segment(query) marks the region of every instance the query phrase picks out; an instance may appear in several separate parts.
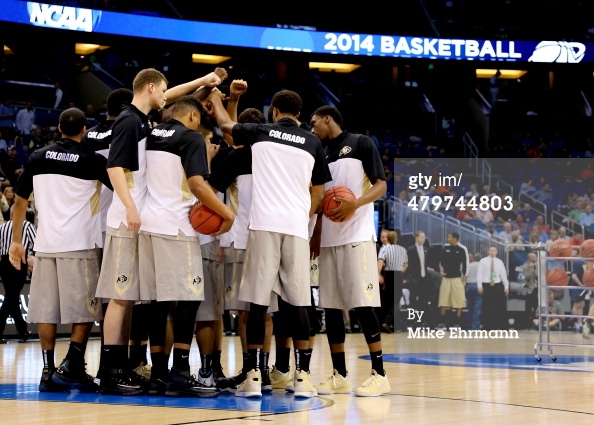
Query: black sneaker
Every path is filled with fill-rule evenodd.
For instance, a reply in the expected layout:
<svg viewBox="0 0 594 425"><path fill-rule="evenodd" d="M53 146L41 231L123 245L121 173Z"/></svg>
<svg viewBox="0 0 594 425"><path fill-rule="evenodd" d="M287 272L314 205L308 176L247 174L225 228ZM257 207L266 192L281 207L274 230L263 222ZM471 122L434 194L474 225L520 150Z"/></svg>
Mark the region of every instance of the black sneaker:
<svg viewBox="0 0 594 425"><path fill-rule="evenodd" d="M270 370L271 369L267 367L263 369L261 375L262 379L261 386L261 391L264 393L271 392L272 390L272 386L269 374Z"/></svg>
<svg viewBox="0 0 594 425"><path fill-rule="evenodd" d="M180 372L173 368L170 370L168 386L165 392L165 396L176 397L214 397L221 393L217 387L209 387L198 381L194 375L190 375L189 371Z"/></svg>
<svg viewBox="0 0 594 425"><path fill-rule="evenodd" d="M18 341L20 343L26 343L29 339L33 338L33 333L29 331L27 331L27 332L21 335Z"/></svg>
<svg viewBox="0 0 594 425"><path fill-rule="evenodd" d="M38 388L39 392L64 392L68 391L71 387L58 384L53 381L52 377L56 369L43 369L42 376Z"/></svg>
<svg viewBox="0 0 594 425"><path fill-rule="evenodd" d="M234 394L237 388L246 378L246 374L241 371L238 375L228 378L223 379L217 382L217 388L223 393Z"/></svg>
<svg viewBox="0 0 594 425"><path fill-rule="evenodd" d="M65 359L59 367L57 368L52 377L52 381L59 385L67 386L74 389L78 389L85 392L97 392L99 389L99 380L97 380L92 376L86 373L84 365L79 368L73 368L70 363L70 360Z"/></svg>
<svg viewBox="0 0 594 425"><path fill-rule="evenodd" d="M7 340L3 339L0 339L0 344L7 344Z"/></svg>
<svg viewBox="0 0 594 425"><path fill-rule="evenodd" d="M214 378L215 382L218 382L227 378L223 372L222 366L220 366L220 365L213 369Z"/></svg>
<svg viewBox="0 0 594 425"><path fill-rule="evenodd" d="M156 395L161 396L165 395L169 387L169 378L163 379L158 378L154 377L151 377L148 388L148 395Z"/></svg>
<svg viewBox="0 0 594 425"><path fill-rule="evenodd" d="M138 383L138 379L135 378L140 376L132 372L127 373L121 370L113 369L114 370L103 371L99 391L101 394L124 395L138 395L145 392L146 387Z"/></svg>

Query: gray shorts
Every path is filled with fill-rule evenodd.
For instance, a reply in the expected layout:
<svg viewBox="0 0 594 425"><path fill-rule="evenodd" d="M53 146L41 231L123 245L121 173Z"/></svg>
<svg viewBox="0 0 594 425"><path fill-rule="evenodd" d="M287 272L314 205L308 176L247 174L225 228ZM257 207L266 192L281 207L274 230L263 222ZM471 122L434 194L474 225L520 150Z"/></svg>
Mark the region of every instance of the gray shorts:
<svg viewBox="0 0 594 425"><path fill-rule="evenodd" d="M172 301L201 301L205 299L205 290L201 251L197 236L186 236L181 233L176 236L170 236L140 231L139 236L140 300Z"/></svg>
<svg viewBox="0 0 594 425"><path fill-rule="evenodd" d="M269 306L271 292L278 294L288 303L295 306L311 306L310 273L310 249L308 240L291 235L273 232L249 230L248 244L239 294L239 300Z"/></svg>
<svg viewBox="0 0 594 425"><path fill-rule="evenodd" d="M106 232L105 242L103 250L101 268L96 296L105 299L111 299L137 301L140 300L138 248L138 233L127 231L126 226L122 224L119 229L107 227Z"/></svg>
<svg viewBox="0 0 594 425"><path fill-rule="evenodd" d="M380 307L379 281L377 263L376 245L374 241L353 243L334 247L322 247L320 251L319 264L320 273L319 278L319 307L339 309L351 309L357 307Z"/></svg>
<svg viewBox="0 0 594 425"><path fill-rule="evenodd" d="M241 256L234 252L230 258L238 259L241 258L241 262L237 261L228 263L225 263L225 271L224 275L225 305L225 310L242 311L249 311L250 305L248 302L242 301L239 300L239 291L244 264L243 260L245 256L245 250L236 250L233 248L225 248L243 252ZM277 294L273 292L271 295L270 303L267 312L270 313L278 311L278 305Z"/></svg>
<svg viewBox="0 0 594 425"><path fill-rule="evenodd" d="M204 299L201 303L196 316L196 321L215 321L220 319L224 309L224 264L211 260L202 258L204 274Z"/></svg>
<svg viewBox="0 0 594 425"><path fill-rule="evenodd" d="M78 251L48 254L48 253L37 252L30 287L30 299L27 320L32 323L65 324L86 323L103 320L101 302L95 296L99 274L99 253L97 249L90 249Z"/></svg>

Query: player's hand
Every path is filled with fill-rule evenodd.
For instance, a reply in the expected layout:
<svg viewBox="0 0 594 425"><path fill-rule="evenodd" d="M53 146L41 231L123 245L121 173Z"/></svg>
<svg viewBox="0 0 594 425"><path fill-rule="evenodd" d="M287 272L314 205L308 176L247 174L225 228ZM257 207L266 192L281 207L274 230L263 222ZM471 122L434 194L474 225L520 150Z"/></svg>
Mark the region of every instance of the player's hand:
<svg viewBox="0 0 594 425"><path fill-rule="evenodd" d="M206 143L207 155L207 157L208 161L212 160L218 153L220 149L220 144Z"/></svg>
<svg viewBox="0 0 594 425"><path fill-rule="evenodd" d="M127 230L136 232L140 229L141 221L140 215L139 214L135 206L127 208L126 207L126 212Z"/></svg>
<svg viewBox="0 0 594 425"><path fill-rule="evenodd" d="M215 72L212 72L203 77L203 84L208 87L214 87L220 84L222 80L221 79Z"/></svg>
<svg viewBox="0 0 594 425"><path fill-rule="evenodd" d="M384 276L380 275L379 276L379 282L382 286L382 289L386 289L385 288Z"/></svg>
<svg viewBox="0 0 594 425"><path fill-rule="evenodd" d="M22 264L26 264L26 258L24 246L20 243L13 243L9 246L9 260L13 267L17 269L17 270L21 270Z"/></svg>
<svg viewBox="0 0 594 425"><path fill-rule="evenodd" d="M221 67L216 67L214 71L215 74L220 78L221 82L228 78L228 74L226 69Z"/></svg>
<svg viewBox="0 0 594 425"><path fill-rule="evenodd" d="M480 288L477 289L477 290L479 294L483 294L484 290L482 287Z"/></svg>
<svg viewBox="0 0 594 425"><path fill-rule="evenodd" d="M222 102L225 97L224 93L217 89L213 89L207 98L207 101L213 102L216 101Z"/></svg>
<svg viewBox="0 0 594 425"><path fill-rule="evenodd" d="M504 289L504 294L507 296L509 293L509 289Z"/></svg>
<svg viewBox="0 0 594 425"><path fill-rule="evenodd" d="M216 232L211 234L210 236L214 236L212 237L218 236L229 231L231 228L233 224L236 215L232 215L232 217L228 219L225 219L222 224L220 229Z"/></svg>
<svg viewBox="0 0 594 425"><path fill-rule="evenodd" d="M238 80L233 80L230 86L230 98L236 99L242 95L247 91L247 82L241 79L236 79Z"/></svg>
<svg viewBox="0 0 594 425"><path fill-rule="evenodd" d="M341 203L337 208L328 211L328 218L333 221L340 222L344 221L348 217L352 215L356 211L357 207L356 200L352 200L338 196L335 196L333 199Z"/></svg>

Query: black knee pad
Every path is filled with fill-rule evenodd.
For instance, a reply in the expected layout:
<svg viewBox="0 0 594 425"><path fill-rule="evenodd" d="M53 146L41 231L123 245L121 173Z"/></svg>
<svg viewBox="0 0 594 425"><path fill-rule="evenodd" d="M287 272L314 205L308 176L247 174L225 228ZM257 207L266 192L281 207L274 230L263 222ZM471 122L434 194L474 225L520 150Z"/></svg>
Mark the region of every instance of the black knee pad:
<svg viewBox="0 0 594 425"><path fill-rule="evenodd" d="M149 327L151 311L152 307L152 303L147 304L136 304L133 306L131 319L130 330L130 340L135 341L144 341L148 340L149 336Z"/></svg>
<svg viewBox="0 0 594 425"><path fill-rule="evenodd" d="M173 323L174 343L186 344L190 345L192 343L194 336L194 332L197 312L200 305L200 301L178 301L173 312Z"/></svg>
<svg viewBox="0 0 594 425"><path fill-rule="evenodd" d="M315 336L317 331L318 319L316 311L316 308L314 304L310 305L312 306L307 307L307 312L309 323L309 334L310 338Z"/></svg>
<svg viewBox="0 0 594 425"><path fill-rule="evenodd" d="M287 318L286 311L284 310L279 310L273 314L272 318L273 322L273 333L276 338L290 338L291 336L289 322Z"/></svg>
<svg viewBox="0 0 594 425"><path fill-rule="evenodd" d="M246 337L248 345L261 345L264 343L265 331L265 316L267 313L268 306L266 306L250 303L250 309L246 326Z"/></svg>
<svg viewBox="0 0 594 425"><path fill-rule="evenodd" d="M339 344L344 343L345 339L345 327L343 314L342 310L338 309L334 309L326 308L325 311L326 328L327 336L329 344Z"/></svg>
<svg viewBox="0 0 594 425"><path fill-rule="evenodd" d="M163 302L157 302L155 301L149 304L141 304L146 306L145 326L147 327L147 333L151 347L164 347L166 342L166 335L167 319L170 309L171 302L167 301ZM141 305L140 304L133 307L135 308Z"/></svg>
<svg viewBox="0 0 594 425"><path fill-rule="evenodd" d="M379 322L377 316L373 307L356 307L355 310L359 319L366 341L369 344L375 342L381 341L380 327Z"/></svg>

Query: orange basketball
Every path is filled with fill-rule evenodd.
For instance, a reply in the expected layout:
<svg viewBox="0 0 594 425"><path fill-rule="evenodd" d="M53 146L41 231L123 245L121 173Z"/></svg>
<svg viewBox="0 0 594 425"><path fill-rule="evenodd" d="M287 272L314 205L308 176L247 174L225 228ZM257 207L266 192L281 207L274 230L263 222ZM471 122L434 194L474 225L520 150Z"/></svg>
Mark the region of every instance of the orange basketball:
<svg viewBox="0 0 594 425"><path fill-rule="evenodd" d="M594 268L589 268L584 272L583 279L583 284L587 287L594 287Z"/></svg>
<svg viewBox="0 0 594 425"><path fill-rule="evenodd" d="M568 285L569 281L569 276L566 271L562 268L556 267L558 268L553 268L547 271L546 275L546 279L547 285L552 286L564 286Z"/></svg>
<svg viewBox="0 0 594 425"><path fill-rule="evenodd" d="M588 239L584 241L583 242L579 248L579 256L585 258L593 258L594 256L594 239Z"/></svg>
<svg viewBox="0 0 594 425"><path fill-rule="evenodd" d="M219 230L223 222L222 217L203 204L201 203L195 203L191 209L189 216L190 222L196 231L202 234L209 235Z"/></svg>
<svg viewBox="0 0 594 425"><path fill-rule="evenodd" d="M569 242L563 239L557 239L550 245L548 250L551 257L568 257L572 256L573 250ZM560 261L566 261L564 260L557 260Z"/></svg>
<svg viewBox="0 0 594 425"><path fill-rule="evenodd" d="M330 211L340 206L341 202L333 198L336 196L352 200L356 199L355 195L350 189L345 186L333 186L326 190L324 195L323 202L323 213L328 219L329 211ZM351 214L351 215L340 221L344 221L350 219L355 213Z"/></svg>

